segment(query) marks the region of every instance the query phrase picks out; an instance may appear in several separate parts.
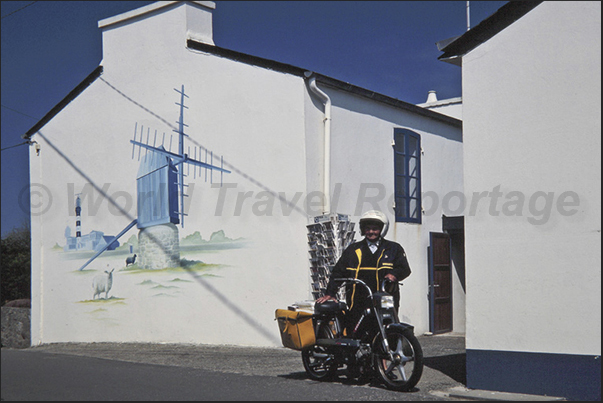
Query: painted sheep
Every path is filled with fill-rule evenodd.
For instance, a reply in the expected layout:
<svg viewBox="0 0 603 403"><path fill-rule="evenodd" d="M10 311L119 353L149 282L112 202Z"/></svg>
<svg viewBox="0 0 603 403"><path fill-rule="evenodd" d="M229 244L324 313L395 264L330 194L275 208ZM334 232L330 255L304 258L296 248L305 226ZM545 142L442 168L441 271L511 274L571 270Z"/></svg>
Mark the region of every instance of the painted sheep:
<svg viewBox="0 0 603 403"><path fill-rule="evenodd" d="M104 271L104 274L97 275L93 279L92 287L94 292L93 299L95 299L98 295L100 299L100 294L104 292L105 294L105 299L109 298L108 297L108 293L112 286L113 278L113 274L114 268L110 271Z"/></svg>
<svg viewBox="0 0 603 403"><path fill-rule="evenodd" d="M126 267L131 264L134 264L137 256L135 253L133 256L129 257L126 258Z"/></svg>

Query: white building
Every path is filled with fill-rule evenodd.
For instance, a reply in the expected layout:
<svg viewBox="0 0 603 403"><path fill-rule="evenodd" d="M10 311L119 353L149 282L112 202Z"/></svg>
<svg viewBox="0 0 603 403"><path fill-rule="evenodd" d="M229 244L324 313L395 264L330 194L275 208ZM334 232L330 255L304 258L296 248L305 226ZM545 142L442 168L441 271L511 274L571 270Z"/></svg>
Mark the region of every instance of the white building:
<svg viewBox="0 0 603 403"><path fill-rule="evenodd" d="M100 66L26 134L42 145L41 155L30 155L31 182L44 185L53 196L47 213L32 217L32 343L73 342L159 342L281 346L274 310L312 297L307 227L314 217L329 213L345 214L355 223L363 211L376 207L386 212L391 222L388 237L404 245L413 272L403 286L401 318L415 325L416 332L465 332L462 221L462 214L452 201L463 193L461 120L388 97L304 69L214 46L212 35L212 13L217 12L213 2L157 2L99 22L103 38L103 58ZM157 233L145 234L137 228L137 205L141 202L135 179L147 148L161 146L171 153L174 164L186 157L215 167L211 170L185 164L184 228L169 217ZM121 244L138 245L136 264L126 266L127 247L104 252L95 258L91 253L68 253L52 247L64 241L64 228L74 221L72 203L76 194L81 194L82 216L88 228L119 236ZM169 253L181 266L150 270L139 265L174 239ZM109 298L93 300L92 277L108 268L115 268ZM184 123L185 147L179 151L178 122ZM141 254L143 237L145 249L161 236L160 248ZM428 251L438 260L431 267ZM186 107L180 120L181 101Z"/></svg>
<svg viewBox="0 0 603 403"><path fill-rule="evenodd" d="M561 396L574 400L601 400L601 12L601 2L509 2L496 13L443 49L442 59L462 66L463 95L464 181L467 206L465 217L466 251L466 318L467 386L471 388Z"/></svg>
<svg viewBox="0 0 603 403"><path fill-rule="evenodd" d="M443 114L462 120L462 97L457 97L448 99L440 100L437 99L437 94L435 90L430 90L428 93L428 97L425 103L418 104L418 106Z"/></svg>

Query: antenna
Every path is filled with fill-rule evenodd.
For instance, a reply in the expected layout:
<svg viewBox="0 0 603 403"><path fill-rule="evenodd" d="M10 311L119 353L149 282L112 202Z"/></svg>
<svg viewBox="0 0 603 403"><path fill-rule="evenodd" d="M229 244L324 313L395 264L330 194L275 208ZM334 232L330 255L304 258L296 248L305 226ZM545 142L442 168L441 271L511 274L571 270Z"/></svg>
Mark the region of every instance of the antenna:
<svg viewBox="0 0 603 403"><path fill-rule="evenodd" d="M466 9L467 27L467 31L471 30L470 29L470 1L466 1Z"/></svg>

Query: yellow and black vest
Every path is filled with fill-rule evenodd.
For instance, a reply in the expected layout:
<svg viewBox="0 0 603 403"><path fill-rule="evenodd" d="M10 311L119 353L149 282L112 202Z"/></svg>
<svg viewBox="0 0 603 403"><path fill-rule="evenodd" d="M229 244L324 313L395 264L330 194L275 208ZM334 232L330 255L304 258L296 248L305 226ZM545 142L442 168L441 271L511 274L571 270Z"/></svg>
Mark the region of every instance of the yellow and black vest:
<svg viewBox="0 0 603 403"><path fill-rule="evenodd" d="M380 283L388 273L394 274L399 282L410 275L410 270L404 249L397 243L381 239L378 249L372 254L365 239L355 243L346 249L333 269L331 278L353 278L363 280L374 292L378 291ZM360 285L353 285L346 288L347 301L350 310L360 301L366 299L366 290ZM325 294L335 296L337 292L337 284L330 281Z"/></svg>

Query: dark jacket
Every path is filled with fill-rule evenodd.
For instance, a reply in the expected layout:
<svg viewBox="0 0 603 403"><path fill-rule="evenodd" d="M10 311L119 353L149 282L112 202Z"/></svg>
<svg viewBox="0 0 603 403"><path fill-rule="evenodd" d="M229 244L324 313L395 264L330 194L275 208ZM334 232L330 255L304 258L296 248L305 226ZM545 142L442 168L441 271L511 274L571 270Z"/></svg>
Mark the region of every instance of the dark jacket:
<svg viewBox="0 0 603 403"><path fill-rule="evenodd" d="M387 273L391 273L400 281L408 277L411 273L404 249L400 244L381 238L378 249L374 254L370 251L366 239L352 244L345 250L333 269L325 294L336 297L339 283L334 282L333 278L354 278L362 280L375 292L379 290L379 286ZM366 292L361 285L346 286L347 303L351 309L366 297ZM399 291L397 287L394 295L395 301L399 303Z"/></svg>

